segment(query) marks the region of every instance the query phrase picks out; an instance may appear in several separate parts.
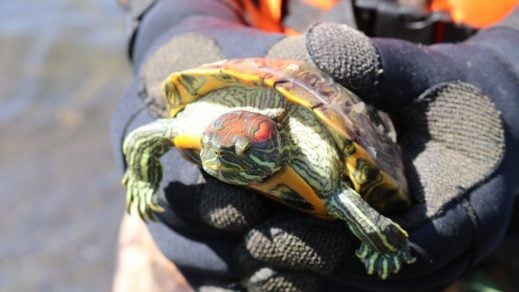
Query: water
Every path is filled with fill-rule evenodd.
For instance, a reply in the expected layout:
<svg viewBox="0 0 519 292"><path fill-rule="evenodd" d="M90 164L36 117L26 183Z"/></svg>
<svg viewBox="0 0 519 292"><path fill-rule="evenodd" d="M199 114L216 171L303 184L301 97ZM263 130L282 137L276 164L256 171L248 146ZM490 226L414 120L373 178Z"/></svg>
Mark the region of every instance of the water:
<svg viewBox="0 0 519 292"><path fill-rule="evenodd" d="M110 289L113 274L118 226L123 210L123 193L112 157L109 133L109 119L117 100L131 81L131 70L126 59L124 21L123 13L113 0L96 1L60 0L42 1L27 0L23 1L3 1L0 5L0 244L0 291L106 291Z"/></svg>

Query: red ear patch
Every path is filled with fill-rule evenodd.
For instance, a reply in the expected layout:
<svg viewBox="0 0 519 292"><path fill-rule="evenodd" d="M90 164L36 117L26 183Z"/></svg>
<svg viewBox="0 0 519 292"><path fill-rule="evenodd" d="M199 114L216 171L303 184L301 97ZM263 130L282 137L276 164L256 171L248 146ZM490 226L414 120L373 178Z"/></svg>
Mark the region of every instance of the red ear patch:
<svg viewBox="0 0 519 292"><path fill-rule="evenodd" d="M254 142L259 143L259 142L263 142L271 138L272 130L273 128L273 124L269 121L264 121L260 123L258 128L254 133L253 137L252 137Z"/></svg>

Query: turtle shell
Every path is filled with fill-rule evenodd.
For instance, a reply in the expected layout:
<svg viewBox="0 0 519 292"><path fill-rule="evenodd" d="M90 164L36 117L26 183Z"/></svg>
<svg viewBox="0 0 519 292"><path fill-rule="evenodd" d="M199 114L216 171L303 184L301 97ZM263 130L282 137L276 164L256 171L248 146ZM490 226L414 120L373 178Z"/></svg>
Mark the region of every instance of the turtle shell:
<svg viewBox="0 0 519 292"><path fill-rule="evenodd" d="M399 149L394 138L394 130L388 117L374 110L353 93L337 83L333 79L317 69L301 61L278 59L233 59L205 65L189 70L171 74L162 86L169 117L174 117L185 105L195 101L207 93L217 89L236 85L272 87L290 102L312 110L330 131L343 155L345 164L345 175L356 190L371 204L380 211L393 211L408 201L406 180L403 174L403 167Z"/></svg>

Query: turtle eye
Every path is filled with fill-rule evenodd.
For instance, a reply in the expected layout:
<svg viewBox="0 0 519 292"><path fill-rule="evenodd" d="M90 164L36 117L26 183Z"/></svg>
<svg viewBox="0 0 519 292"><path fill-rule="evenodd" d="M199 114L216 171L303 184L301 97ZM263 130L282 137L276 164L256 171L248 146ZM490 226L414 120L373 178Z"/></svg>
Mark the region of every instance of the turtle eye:
<svg viewBox="0 0 519 292"><path fill-rule="evenodd" d="M235 152L237 156L242 156L251 146L251 140L245 137L240 137L236 139L235 144Z"/></svg>

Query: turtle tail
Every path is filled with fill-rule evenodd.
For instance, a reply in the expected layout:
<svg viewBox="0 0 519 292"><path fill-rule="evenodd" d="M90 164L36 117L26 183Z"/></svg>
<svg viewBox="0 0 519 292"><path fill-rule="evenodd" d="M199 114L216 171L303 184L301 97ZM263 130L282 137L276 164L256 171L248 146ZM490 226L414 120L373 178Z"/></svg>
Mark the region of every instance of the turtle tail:
<svg viewBox="0 0 519 292"><path fill-rule="evenodd" d="M137 212L140 217L145 221L152 220L156 220L154 212L162 212L163 208L158 203L158 190L162 176L162 167L160 163L160 157L167 152L170 148L174 146L172 141L175 136L176 122L172 119L161 119L138 128L130 133L124 141L123 146L123 151L127 165L127 169L122 180L122 184L127 188L126 201L126 208L129 213Z"/></svg>

